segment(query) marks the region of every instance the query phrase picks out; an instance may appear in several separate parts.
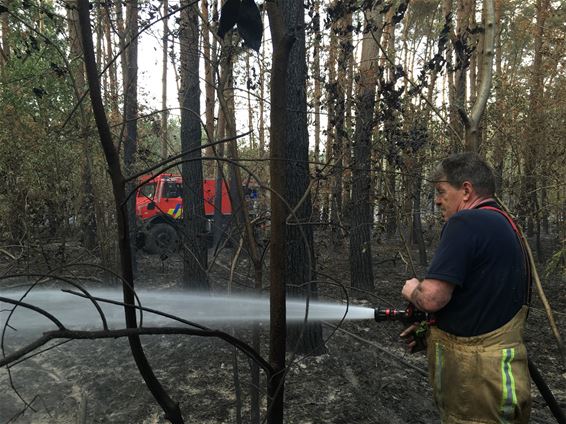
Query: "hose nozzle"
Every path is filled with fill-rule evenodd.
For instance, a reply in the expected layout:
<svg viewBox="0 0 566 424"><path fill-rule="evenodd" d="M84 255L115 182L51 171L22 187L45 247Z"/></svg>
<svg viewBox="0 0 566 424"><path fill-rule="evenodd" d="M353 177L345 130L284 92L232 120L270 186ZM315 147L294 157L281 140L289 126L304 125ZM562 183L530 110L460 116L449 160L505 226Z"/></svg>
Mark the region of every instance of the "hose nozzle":
<svg viewBox="0 0 566 424"><path fill-rule="evenodd" d="M423 321L427 320L427 314L417 309L411 303L407 308L403 310L402 309L388 308L375 308L374 313L374 317L376 322L391 321L401 321L407 324Z"/></svg>

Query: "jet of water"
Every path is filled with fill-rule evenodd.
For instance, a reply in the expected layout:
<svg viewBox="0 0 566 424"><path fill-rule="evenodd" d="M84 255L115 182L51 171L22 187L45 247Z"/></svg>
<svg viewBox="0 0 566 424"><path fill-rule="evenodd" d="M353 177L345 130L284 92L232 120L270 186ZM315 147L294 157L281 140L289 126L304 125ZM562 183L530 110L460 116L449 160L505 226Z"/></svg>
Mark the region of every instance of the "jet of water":
<svg viewBox="0 0 566 424"><path fill-rule="evenodd" d="M142 306L177 316L186 320L205 325L233 325L244 326L253 322L269 322L269 299L265 297L241 296L220 296L197 294L179 291L141 290L137 292ZM43 309L52 314L66 326L74 329L101 328L101 320L94 306L90 300L55 289L32 290L23 301ZM312 301L307 304L305 299L293 299L287 301L287 321L292 322L303 321L306 315L309 321L365 320L374 318L374 309L369 307ZM10 325L19 329L54 329L55 325L36 312L18 306L10 319ZM100 302L110 328L124 328L124 312L121 306ZM148 312L143 312L143 321L146 326L162 326L179 324L174 320ZM122 302L122 290L97 289L88 291L94 297ZM0 302L0 325L3 327L13 305ZM0 291L0 297L19 300L24 291Z"/></svg>

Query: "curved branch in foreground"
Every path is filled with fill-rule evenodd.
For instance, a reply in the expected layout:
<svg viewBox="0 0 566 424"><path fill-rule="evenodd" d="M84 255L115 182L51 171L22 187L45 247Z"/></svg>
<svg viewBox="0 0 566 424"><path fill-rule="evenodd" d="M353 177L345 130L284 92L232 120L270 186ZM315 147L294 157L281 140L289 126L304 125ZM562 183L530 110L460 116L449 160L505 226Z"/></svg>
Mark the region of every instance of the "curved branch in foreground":
<svg viewBox="0 0 566 424"><path fill-rule="evenodd" d="M120 159L112 138L103 104L94 50L91 27L89 4L88 0L78 0L78 9L81 39L83 48L85 67L94 117L107 163L112 182L117 221L121 268L124 278L129 284L123 286L123 292L125 307L126 327L135 329L138 325L134 306L134 296L132 290L134 283L132 256L128 223L127 210L122 206L126 197L124 177L120 165ZM173 400L155 375L142 347L139 335L132 333L128 338L133 358L144 381L153 396L165 413L165 418L175 424L180 424L184 422L178 403Z"/></svg>
<svg viewBox="0 0 566 424"><path fill-rule="evenodd" d="M9 298L3 297L0 296L0 302L11 304L24 308L29 309L40 314L44 316L54 323L59 329L59 330L63 331L67 328L54 316L48 312L36 306L23 302Z"/></svg>
<svg viewBox="0 0 566 424"><path fill-rule="evenodd" d="M102 325L104 329L108 329L107 320L100 306L87 290L77 283L66 277L49 274L33 273L25 273L21 274L7 274L0 277L0 281L4 279L26 277L36 277L39 279L26 290L24 295L20 298L20 302L36 287L41 283L43 279L48 280L59 280L68 284L76 288L82 292L85 298L88 298L91 302L96 310L101 320ZM3 333L0 342L0 347L3 347ZM139 299L136 294L136 299L139 304ZM20 305L19 302L16 306Z"/></svg>

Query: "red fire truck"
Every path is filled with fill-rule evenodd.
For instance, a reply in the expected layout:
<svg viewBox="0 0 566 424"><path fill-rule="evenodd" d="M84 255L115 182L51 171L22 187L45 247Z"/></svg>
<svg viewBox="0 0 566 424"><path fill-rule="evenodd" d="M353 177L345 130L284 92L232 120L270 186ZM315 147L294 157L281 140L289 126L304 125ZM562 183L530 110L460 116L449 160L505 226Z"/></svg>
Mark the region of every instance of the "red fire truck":
<svg viewBox="0 0 566 424"><path fill-rule="evenodd" d="M187 187L183 185L181 176L174 174L161 174L155 177L151 176L143 177L139 180L142 184L136 193L137 245L149 253L160 253L177 250L180 240L176 224L182 216L183 211L182 196ZM203 183L204 197L204 214L210 221L214 215L215 205L216 181L207 179ZM221 205L220 212L224 215L232 215L232 208L226 184L222 181ZM206 229L210 231L210 224Z"/></svg>

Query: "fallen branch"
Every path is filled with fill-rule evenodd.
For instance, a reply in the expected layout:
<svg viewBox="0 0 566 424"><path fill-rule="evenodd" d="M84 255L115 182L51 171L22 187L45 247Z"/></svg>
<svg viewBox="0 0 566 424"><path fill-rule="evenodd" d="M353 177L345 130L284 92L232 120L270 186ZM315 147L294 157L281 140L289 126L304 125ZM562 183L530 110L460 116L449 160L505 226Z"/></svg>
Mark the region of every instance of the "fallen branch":
<svg viewBox="0 0 566 424"><path fill-rule="evenodd" d="M89 340L100 339L105 339L147 335L187 335L205 337L212 337L219 338L233 345L251 359L257 362L270 378L273 373L272 367L258 355L250 347L240 340L228 334L218 330L210 329L206 330L180 327L145 327L141 328L127 328L115 330L105 330L85 331L64 329L46 332L38 339L6 356L0 359L0 366L6 366L17 360L21 359L27 354L55 339Z"/></svg>

